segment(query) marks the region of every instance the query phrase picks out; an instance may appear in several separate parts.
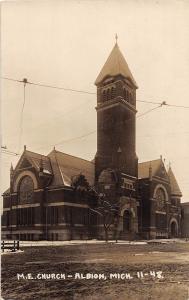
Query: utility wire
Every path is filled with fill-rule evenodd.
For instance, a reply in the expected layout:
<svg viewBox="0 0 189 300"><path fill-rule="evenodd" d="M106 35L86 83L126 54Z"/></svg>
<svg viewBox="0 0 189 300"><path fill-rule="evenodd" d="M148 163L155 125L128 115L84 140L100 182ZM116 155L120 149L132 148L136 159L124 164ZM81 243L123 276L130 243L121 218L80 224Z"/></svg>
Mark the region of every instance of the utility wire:
<svg viewBox="0 0 189 300"><path fill-rule="evenodd" d="M36 150L41 149L48 146L54 146L61 145L61 144L73 141L84 138L97 132L97 130L92 130L94 131L91 131L83 135L75 137L65 140L61 140L60 142L53 144L45 145L44 147L36 148L38 149ZM145 112L142 114L137 116L136 118L142 117L143 116L163 106L163 103L160 103L162 104L158 106ZM128 121L131 119L127 120ZM19 155L18 153L17 155Z"/></svg>
<svg viewBox="0 0 189 300"><path fill-rule="evenodd" d="M19 80L11 78L5 77L1 77L2 79L11 81L33 85L38 86L49 88L74 92L86 94L96 95L96 93L94 92L92 92L81 90L67 88L54 85L49 85L41 83L31 82L29 81L25 82L23 78L23 80ZM160 102L151 101L139 100L138 99L135 101L140 102L152 104L157 104L162 105L162 103L167 106L180 108L184 108L189 109L189 106L180 105L168 104L166 101Z"/></svg>
<svg viewBox="0 0 189 300"><path fill-rule="evenodd" d="M53 145L47 145L49 146L55 146L60 145L67 142L74 141L78 139L80 139L88 136L93 134L97 132L97 130L93 130L93 131L87 133L81 136L75 137L67 140L63 140ZM147 111L140 115L135 118L137 118L141 117L153 111L154 110L163 106L163 102L162 104L152 109ZM46 147L47 146L46 144L46 146L38 148L39 149ZM127 121L131 121L129 120L131 119L127 120Z"/></svg>
<svg viewBox="0 0 189 300"><path fill-rule="evenodd" d="M89 132L86 134L80 136L65 140L63 140L53 145L50 146L56 146L61 144L64 143L79 139L81 139L95 133L97 130L96 130Z"/></svg>
<svg viewBox="0 0 189 300"><path fill-rule="evenodd" d="M50 88L65 90L73 92L83 93L92 94L97 94L91 92L79 90L64 88L65 87L60 87L38 83L30 82L25 78L22 80L18 80L10 78L4 77L2 77L3 79L16 82L23 83L24 85L24 97L23 104L21 112L20 132L19 139L19 152L20 152L22 136L23 132L23 116L25 104L25 92L26 84L34 85L39 86ZM159 104L158 106L147 111L137 116L136 118L139 118L165 105L170 106L181 107L185 108L189 108L189 107L184 106L180 106L168 104L164 101L160 103L161 102L153 102L149 101L137 100L138 101L146 103L155 104ZM53 145L49 145L49 146L53 146L60 145L60 144L72 141L83 138L92 134L96 132L98 130L94 130L84 135L73 138L67 140L63 140ZM18 155L20 154L11 151L7 152L2 152L11 155Z"/></svg>
<svg viewBox="0 0 189 300"><path fill-rule="evenodd" d="M12 155L17 156L21 154L8 150L1 150L1 153L9 155Z"/></svg>
<svg viewBox="0 0 189 300"><path fill-rule="evenodd" d="M24 88L24 96L23 103L21 111L21 115L20 126L19 141L19 146L18 150L19 149L18 151L20 152L21 148L22 137L23 133L23 122L24 110L26 98L26 94L25 92L27 80L26 77L24 80L23 78Z"/></svg>
<svg viewBox="0 0 189 300"><path fill-rule="evenodd" d="M157 109L161 107L162 107L163 104L162 104L158 106L149 110L148 110L145 112L137 116L136 118L139 118Z"/></svg>
<svg viewBox="0 0 189 300"><path fill-rule="evenodd" d="M49 85L40 83L38 83L27 81L27 84L38 86L49 88L62 90L74 92L83 93L87 94L96 95L96 94L97 93L93 92L86 91L73 89L62 87L57 86L53 85ZM10 78L5 77L1 77L1 78L6 80L13 81L21 83L25 82L23 81L22 81Z"/></svg>
<svg viewBox="0 0 189 300"><path fill-rule="evenodd" d="M184 108L188 109L189 107L189 106L178 105L174 105L166 103L165 105L167 106L179 108Z"/></svg>

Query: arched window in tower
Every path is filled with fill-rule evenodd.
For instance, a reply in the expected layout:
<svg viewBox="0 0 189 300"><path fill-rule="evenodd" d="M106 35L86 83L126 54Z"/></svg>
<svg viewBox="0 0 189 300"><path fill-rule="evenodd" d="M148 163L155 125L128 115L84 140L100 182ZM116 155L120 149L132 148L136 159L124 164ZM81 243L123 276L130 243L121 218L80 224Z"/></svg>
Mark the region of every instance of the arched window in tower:
<svg viewBox="0 0 189 300"><path fill-rule="evenodd" d="M102 95L103 101L104 103L106 100L106 91L104 89L103 93L103 97Z"/></svg>
<svg viewBox="0 0 189 300"><path fill-rule="evenodd" d="M107 91L107 100L110 100L111 98L111 92L109 88Z"/></svg>
<svg viewBox="0 0 189 300"><path fill-rule="evenodd" d="M130 101L131 105L133 102L133 98L131 92L130 94Z"/></svg>
<svg viewBox="0 0 189 300"><path fill-rule="evenodd" d="M128 96L128 102L131 103L131 93L129 91Z"/></svg>
<svg viewBox="0 0 189 300"><path fill-rule="evenodd" d="M115 96L115 88L113 86L111 89L111 98L112 100Z"/></svg>
<svg viewBox="0 0 189 300"><path fill-rule="evenodd" d="M126 101L130 102L129 101L129 93L130 92L126 91Z"/></svg>
<svg viewBox="0 0 189 300"><path fill-rule="evenodd" d="M126 89L123 89L123 96L124 100L127 100L126 91Z"/></svg>

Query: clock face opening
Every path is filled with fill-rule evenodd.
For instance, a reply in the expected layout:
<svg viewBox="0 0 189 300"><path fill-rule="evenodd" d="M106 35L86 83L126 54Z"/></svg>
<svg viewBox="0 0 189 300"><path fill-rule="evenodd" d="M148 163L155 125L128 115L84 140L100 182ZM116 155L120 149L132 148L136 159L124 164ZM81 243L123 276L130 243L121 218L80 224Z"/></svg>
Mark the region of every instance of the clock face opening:
<svg viewBox="0 0 189 300"><path fill-rule="evenodd" d="M26 203L31 202L31 201L33 197L34 190L34 186L32 178L29 176L25 176L21 181L19 191L19 199L21 203Z"/></svg>

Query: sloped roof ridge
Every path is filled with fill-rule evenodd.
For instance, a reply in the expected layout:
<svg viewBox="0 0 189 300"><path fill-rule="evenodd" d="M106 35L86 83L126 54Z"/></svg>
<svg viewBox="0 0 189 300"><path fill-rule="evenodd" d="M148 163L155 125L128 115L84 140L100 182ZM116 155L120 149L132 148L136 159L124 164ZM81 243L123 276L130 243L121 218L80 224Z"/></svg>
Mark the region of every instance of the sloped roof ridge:
<svg viewBox="0 0 189 300"><path fill-rule="evenodd" d="M29 157L39 170L39 166L36 162L37 160L41 160L42 158L43 163L47 166L44 166L44 168L48 167L47 168L51 173L52 171L52 166L50 158L46 155L45 155L38 153L28 150L26 150L23 152L23 156L25 153L27 156L27 153Z"/></svg>
<svg viewBox="0 0 189 300"><path fill-rule="evenodd" d="M139 162L139 164L146 163L150 163L156 161L162 161L161 158L157 158L159 159L148 160L148 161Z"/></svg>
<svg viewBox="0 0 189 300"><path fill-rule="evenodd" d="M58 150L54 150L54 149L46 156L48 156L54 151L64 155L66 155L82 160L93 164L95 163L89 160L87 160L83 158L69 154Z"/></svg>
<svg viewBox="0 0 189 300"><path fill-rule="evenodd" d="M26 153L28 153L28 152L33 154L47 158L48 158L48 156L43 154L32 151L29 150L25 150Z"/></svg>

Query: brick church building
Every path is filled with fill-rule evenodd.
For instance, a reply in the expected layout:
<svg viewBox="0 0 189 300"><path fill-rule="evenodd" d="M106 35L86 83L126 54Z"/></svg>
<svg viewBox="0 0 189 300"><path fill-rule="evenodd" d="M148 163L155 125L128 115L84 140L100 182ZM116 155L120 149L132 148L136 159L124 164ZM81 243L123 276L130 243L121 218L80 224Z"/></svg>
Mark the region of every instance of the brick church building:
<svg viewBox="0 0 189 300"><path fill-rule="evenodd" d="M93 161L86 160L63 153L54 149L46 156L25 149L15 168L11 166L10 173L10 188L3 193L2 239L39 240L60 240L104 238L104 224L102 216L96 213L99 206L99 199L102 195L108 205L117 206L116 217L117 221L110 224L109 233L110 238L114 238L115 228L117 238L129 240L142 238L143 239L179 237L181 233L181 208L180 199L182 195L175 177L170 167L167 171L161 157L155 160L139 163L136 153L136 91L138 87L124 57L116 43L95 82L97 89L97 152Z"/></svg>

